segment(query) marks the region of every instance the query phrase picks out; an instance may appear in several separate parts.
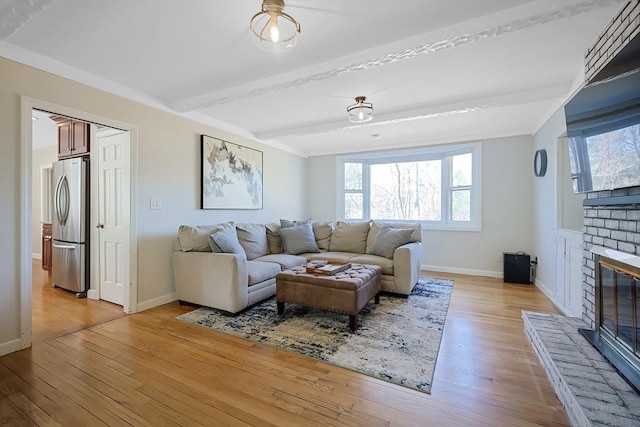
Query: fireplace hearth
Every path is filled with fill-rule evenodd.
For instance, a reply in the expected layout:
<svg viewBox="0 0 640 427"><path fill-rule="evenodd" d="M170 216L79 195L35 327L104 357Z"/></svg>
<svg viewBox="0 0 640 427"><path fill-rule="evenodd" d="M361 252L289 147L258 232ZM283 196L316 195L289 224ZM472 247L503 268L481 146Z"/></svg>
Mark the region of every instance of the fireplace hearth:
<svg viewBox="0 0 640 427"><path fill-rule="evenodd" d="M591 248L591 252L595 254L595 329L580 329L580 333L605 356L638 392L640 392L640 257L597 246Z"/></svg>

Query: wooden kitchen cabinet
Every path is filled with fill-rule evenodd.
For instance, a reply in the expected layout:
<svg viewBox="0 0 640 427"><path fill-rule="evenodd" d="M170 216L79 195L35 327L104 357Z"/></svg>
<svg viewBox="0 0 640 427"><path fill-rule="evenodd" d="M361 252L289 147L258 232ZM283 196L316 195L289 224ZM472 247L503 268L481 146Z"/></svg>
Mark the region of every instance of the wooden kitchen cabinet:
<svg viewBox="0 0 640 427"><path fill-rule="evenodd" d="M58 159L80 156L89 153L89 124L85 122L75 120L64 117L55 116L51 118L56 121L58 126Z"/></svg>
<svg viewBox="0 0 640 427"><path fill-rule="evenodd" d="M43 223L42 226L42 269L49 272L48 273L50 276L52 273L52 224Z"/></svg>

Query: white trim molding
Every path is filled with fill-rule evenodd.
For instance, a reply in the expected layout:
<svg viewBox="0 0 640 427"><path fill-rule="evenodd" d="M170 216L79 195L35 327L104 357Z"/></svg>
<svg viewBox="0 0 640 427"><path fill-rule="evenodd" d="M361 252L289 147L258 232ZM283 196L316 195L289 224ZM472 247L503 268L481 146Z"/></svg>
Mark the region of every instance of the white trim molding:
<svg viewBox="0 0 640 427"><path fill-rule="evenodd" d="M142 311L146 310L165 304L172 302L177 301L177 292L172 293L168 294L138 303L137 306L137 311Z"/></svg>
<svg viewBox="0 0 640 427"><path fill-rule="evenodd" d="M503 278L503 272L486 270L470 269L453 267L441 266L422 264L420 268L427 271L449 273L474 276L478 276L496 278L500 279Z"/></svg>

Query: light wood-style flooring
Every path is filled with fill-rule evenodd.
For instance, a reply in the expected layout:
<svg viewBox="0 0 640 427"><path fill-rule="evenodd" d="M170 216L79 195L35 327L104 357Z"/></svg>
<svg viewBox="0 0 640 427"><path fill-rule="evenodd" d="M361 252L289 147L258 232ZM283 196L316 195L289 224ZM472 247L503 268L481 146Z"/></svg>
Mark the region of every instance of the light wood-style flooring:
<svg viewBox="0 0 640 427"><path fill-rule="evenodd" d="M49 294L50 283L47 276L34 275L34 345L28 349L0 357L0 425L85 426L119 425L178 426L313 426L569 426L568 420L523 332L521 310L557 313L550 301L534 286L507 284L498 279L424 272L435 277L452 278L455 283L438 358L431 395L422 393L333 366L176 320L175 316L195 308L172 303L130 316L121 315L120 307L94 301L63 298L64 303ZM39 303L37 293L43 293Z"/></svg>

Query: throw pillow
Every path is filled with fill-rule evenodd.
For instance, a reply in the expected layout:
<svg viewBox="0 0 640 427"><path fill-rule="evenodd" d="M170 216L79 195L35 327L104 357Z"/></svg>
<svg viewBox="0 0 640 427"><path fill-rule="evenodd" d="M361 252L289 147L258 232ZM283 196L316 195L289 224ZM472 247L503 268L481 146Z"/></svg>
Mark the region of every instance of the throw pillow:
<svg viewBox="0 0 640 427"><path fill-rule="evenodd" d="M281 228L286 228L305 224L306 223L311 223L311 219L301 220L292 220L280 219L280 224Z"/></svg>
<svg viewBox="0 0 640 427"><path fill-rule="evenodd" d="M210 235L210 241L213 252L218 252L242 255L246 257L246 253L241 245L240 245L235 228L224 228L216 231Z"/></svg>
<svg viewBox="0 0 640 427"><path fill-rule="evenodd" d="M338 221L331 237L329 245L329 250L333 252L346 252L362 254L365 254L367 236L369 232L369 222L352 222Z"/></svg>
<svg viewBox="0 0 640 427"><path fill-rule="evenodd" d="M279 231L280 225L276 223L270 223L266 225L266 231L268 246L270 254L279 254L283 252L282 241Z"/></svg>
<svg viewBox="0 0 640 427"><path fill-rule="evenodd" d="M378 233L372 246L367 252L367 254L382 256L389 259L393 259L394 252L399 247L409 242L414 229L398 229L387 226L383 226Z"/></svg>
<svg viewBox="0 0 640 427"><path fill-rule="evenodd" d="M212 250L209 243L209 235L221 227L233 227L235 223L231 222L213 225L192 226L186 225L180 225L177 238L181 250L185 252L191 251L202 252L209 252Z"/></svg>
<svg viewBox="0 0 640 427"><path fill-rule="evenodd" d="M381 221L377 220L372 220L370 223L370 231L367 238L366 247L367 253L371 248L380 229L384 226L388 226L397 229L414 229L414 231L409 242L420 242L422 239L422 228L420 222Z"/></svg>
<svg viewBox="0 0 640 427"><path fill-rule="evenodd" d="M245 252L248 260L252 260L270 253L269 251L267 239L266 229L265 225L261 224L247 223L249 224L236 224L236 229L238 240Z"/></svg>
<svg viewBox="0 0 640 427"><path fill-rule="evenodd" d="M316 253L320 252L315 240L312 227L310 222L304 223L306 224L290 227L280 228L280 234L282 238L284 249L287 254L296 255L303 253Z"/></svg>
<svg viewBox="0 0 640 427"><path fill-rule="evenodd" d="M318 246L321 251L327 251L329 248L330 241L334 227L332 221L326 221L316 220L312 222L313 232Z"/></svg>

